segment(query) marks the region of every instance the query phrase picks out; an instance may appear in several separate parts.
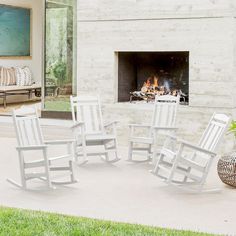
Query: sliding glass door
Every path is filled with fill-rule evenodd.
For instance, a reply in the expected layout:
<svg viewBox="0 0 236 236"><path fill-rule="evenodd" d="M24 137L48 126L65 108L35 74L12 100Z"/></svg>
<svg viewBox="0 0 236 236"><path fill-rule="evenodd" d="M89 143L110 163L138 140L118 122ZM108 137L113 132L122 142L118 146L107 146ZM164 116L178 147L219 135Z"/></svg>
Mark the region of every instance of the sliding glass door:
<svg viewBox="0 0 236 236"><path fill-rule="evenodd" d="M44 99L44 112L50 113L51 112L69 112L70 108L69 99L70 95L76 94L76 59L77 55L76 50L76 34L77 36L76 27L77 0L46 0L45 7L45 62Z"/></svg>

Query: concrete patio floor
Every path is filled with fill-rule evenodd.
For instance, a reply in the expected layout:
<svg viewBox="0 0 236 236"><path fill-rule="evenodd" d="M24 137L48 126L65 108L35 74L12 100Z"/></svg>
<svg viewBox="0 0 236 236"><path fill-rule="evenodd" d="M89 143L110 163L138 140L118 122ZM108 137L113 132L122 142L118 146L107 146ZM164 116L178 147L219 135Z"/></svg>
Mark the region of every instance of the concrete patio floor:
<svg viewBox="0 0 236 236"><path fill-rule="evenodd" d="M46 211L55 212L72 215L117 221L171 228L182 229L222 234L236 235L236 227L235 223L236 215L236 190L222 184L217 177L215 166L212 168L208 183L211 186L223 188L221 192L215 193L193 194L166 185L147 171L151 168L150 164L136 164L126 162L127 152L127 148L121 148L121 161L112 165L103 162L98 158L92 158L90 162L85 166L76 168L77 175L79 182L73 185L65 187L59 187L55 190L47 191L24 191L20 190L6 182L7 177L19 180L18 163L17 154L15 150L16 140L13 138L0 138L0 204L4 206Z"/></svg>

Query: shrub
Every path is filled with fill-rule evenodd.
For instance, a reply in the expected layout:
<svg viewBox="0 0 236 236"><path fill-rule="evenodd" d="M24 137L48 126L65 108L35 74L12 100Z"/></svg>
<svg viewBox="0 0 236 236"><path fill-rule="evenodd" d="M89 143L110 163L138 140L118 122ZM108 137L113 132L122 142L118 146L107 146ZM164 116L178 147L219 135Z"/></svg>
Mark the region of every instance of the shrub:
<svg viewBox="0 0 236 236"><path fill-rule="evenodd" d="M66 80L67 68L66 63L62 61L58 61L54 66L53 68L53 72L54 76L58 79L58 84L61 88Z"/></svg>

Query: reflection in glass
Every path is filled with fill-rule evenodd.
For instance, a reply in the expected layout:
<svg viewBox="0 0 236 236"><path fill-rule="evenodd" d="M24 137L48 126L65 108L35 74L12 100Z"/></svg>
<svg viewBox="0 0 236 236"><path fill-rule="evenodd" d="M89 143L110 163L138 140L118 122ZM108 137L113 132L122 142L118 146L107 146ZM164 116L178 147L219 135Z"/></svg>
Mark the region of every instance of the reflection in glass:
<svg viewBox="0 0 236 236"><path fill-rule="evenodd" d="M46 0L46 4L45 39L46 40L45 47L45 109L51 111L70 111L69 97L76 92L76 68L74 67L76 59L76 0Z"/></svg>

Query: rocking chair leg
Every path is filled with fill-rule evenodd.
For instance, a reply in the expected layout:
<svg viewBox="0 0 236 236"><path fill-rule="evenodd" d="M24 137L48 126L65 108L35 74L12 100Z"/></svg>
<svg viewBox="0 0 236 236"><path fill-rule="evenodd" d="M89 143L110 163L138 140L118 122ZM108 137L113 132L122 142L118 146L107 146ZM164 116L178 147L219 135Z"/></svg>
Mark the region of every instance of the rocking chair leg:
<svg viewBox="0 0 236 236"><path fill-rule="evenodd" d="M128 161L132 161L132 154L133 146L133 142L130 142L129 145L128 157Z"/></svg>
<svg viewBox="0 0 236 236"><path fill-rule="evenodd" d="M26 189L26 180L25 176L24 161L24 156L22 152L22 151L19 150L18 152L20 165L21 181L21 185L20 187L24 189ZM15 182L10 182L15 185L16 185Z"/></svg>
<svg viewBox="0 0 236 236"><path fill-rule="evenodd" d="M184 178L183 182L186 183L188 179L187 175L186 177L185 175ZM190 173L191 169L191 168L190 166L187 170L187 173Z"/></svg>
<svg viewBox="0 0 236 236"><path fill-rule="evenodd" d="M71 182L74 183L76 182L76 180L74 176L73 166L73 162L71 161L69 161L69 168L71 173L70 177L71 175Z"/></svg>
<svg viewBox="0 0 236 236"><path fill-rule="evenodd" d="M156 163L155 167L151 172L152 174L157 175L159 170L159 165L163 159L163 155L161 153L159 157L159 158ZM155 159L156 153L157 152L154 152L153 159Z"/></svg>
<svg viewBox="0 0 236 236"><path fill-rule="evenodd" d="M82 145L82 156L81 160L82 158L81 162L79 159L79 155L77 151L76 153L75 157L76 155L75 161L77 165L81 166L87 163L88 162L87 153L86 146Z"/></svg>
<svg viewBox="0 0 236 236"><path fill-rule="evenodd" d="M83 145L83 161L87 161L87 154L86 145Z"/></svg>
<svg viewBox="0 0 236 236"><path fill-rule="evenodd" d="M147 159L151 160L152 151L151 148L152 150L152 145L149 144L148 147Z"/></svg>
<svg viewBox="0 0 236 236"><path fill-rule="evenodd" d="M7 179L7 183L8 182L16 187L21 188L19 189L24 189L24 190L27 188L18 183L13 180L9 179Z"/></svg>
<svg viewBox="0 0 236 236"><path fill-rule="evenodd" d="M115 152L115 156L117 161L121 159L118 157L117 141L118 140L114 140Z"/></svg>
<svg viewBox="0 0 236 236"><path fill-rule="evenodd" d="M79 161L78 156L77 154L77 158L76 163L78 166L82 166L88 162L88 160L83 157L82 156L82 161Z"/></svg>
<svg viewBox="0 0 236 236"><path fill-rule="evenodd" d="M76 152L76 144L74 143L69 144L71 143L69 143L67 147L68 151L68 154L71 154L72 160L75 161L76 161L77 157Z"/></svg>
<svg viewBox="0 0 236 236"><path fill-rule="evenodd" d="M76 147L75 143L69 143L67 147L68 149L68 154L71 155L72 161L71 159L69 162L69 170L71 174L70 173L71 181L72 183L77 181L75 181L75 180L73 168L73 162L72 160L75 160L76 152Z"/></svg>
<svg viewBox="0 0 236 236"><path fill-rule="evenodd" d="M175 172L177 168L177 161L173 164L173 165L170 173L168 177L167 178L166 182L168 183L166 184L171 184L171 183L173 180L175 173ZM178 155L176 158L176 161L178 159Z"/></svg>
<svg viewBox="0 0 236 236"><path fill-rule="evenodd" d="M156 162L157 154L156 148L155 147L152 155L152 164L156 166Z"/></svg>
<svg viewBox="0 0 236 236"><path fill-rule="evenodd" d="M87 151L86 143L86 139L84 133L84 127L81 127L81 128L82 135L81 140L78 141L82 143L80 144L82 145L76 146L75 144L75 160L76 164L80 166L83 165L88 162ZM82 160L79 160L82 155ZM77 150L77 147L78 147L78 149L82 149L81 150ZM75 135L76 137L76 132Z"/></svg>
<svg viewBox="0 0 236 236"><path fill-rule="evenodd" d="M109 159L108 146L107 144L104 144L105 152L105 160L103 157L102 159L107 162L109 163L113 163L118 161L120 160L117 153L117 142L118 141L114 140L114 145L115 146L109 147L113 149L114 147L114 150L115 158L112 160Z"/></svg>
<svg viewBox="0 0 236 236"><path fill-rule="evenodd" d="M106 143L105 145L104 143L105 151L105 161L108 162L109 160L109 155L107 149L108 148Z"/></svg>
<svg viewBox="0 0 236 236"><path fill-rule="evenodd" d="M43 151L44 160L45 164L45 168L47 183L49 189L53 188L52 187L52 186L49 170L49 163L47 159L47 151L45 148Z"/></svg>
<svg viewBox="0 0 236 236"><path fill-rule="evenodd" d="M221 189L219 188L204 188L204 184L188 184L188 185L181 183L175 184L177 183L173 181L168 183L169 182L165 181L166 182L170 185L168 186L174 186L172 187L178 188L190 193L200 194L203 193L217 193L221 192Z"/></svg>

